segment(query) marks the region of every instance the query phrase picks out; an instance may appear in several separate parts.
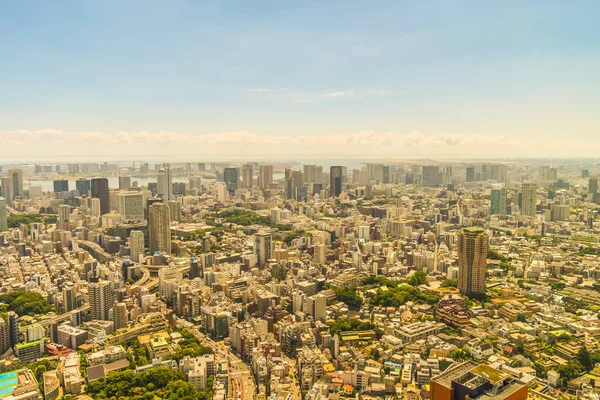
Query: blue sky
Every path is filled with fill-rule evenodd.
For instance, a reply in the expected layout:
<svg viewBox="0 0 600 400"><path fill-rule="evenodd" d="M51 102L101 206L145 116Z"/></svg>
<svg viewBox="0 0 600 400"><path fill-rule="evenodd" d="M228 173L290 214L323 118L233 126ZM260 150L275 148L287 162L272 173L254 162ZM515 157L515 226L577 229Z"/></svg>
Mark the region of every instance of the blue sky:
<svg viewBox="0 0 600 400"><path fill-rule="evenodd" d="M600 1L545 1L473 1L373 2L249 1L221 2L187 1L30 1L0 2L0 145L11 148L11 156L55 154L67 155L82 150L93 137L99 156L166 154L170 156L259 157L292 156L402 157L547 156L597 155L600 148L600 31L598 23Z"/></svg>

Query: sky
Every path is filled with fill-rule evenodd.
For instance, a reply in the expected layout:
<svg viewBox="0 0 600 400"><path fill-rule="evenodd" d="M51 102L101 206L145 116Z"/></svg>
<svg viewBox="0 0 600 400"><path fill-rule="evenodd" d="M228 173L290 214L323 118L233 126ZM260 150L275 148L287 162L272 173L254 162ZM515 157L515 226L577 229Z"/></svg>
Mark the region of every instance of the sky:
<svg viewBox="0 0 600 400"><path fill-rule="evenodd" d="M600 2L596 1L334 1L26 1L0 2L0 160L108 160L112 159L235 160L331 158L368 159L502 157L597 157L600 153Z"/></svg>

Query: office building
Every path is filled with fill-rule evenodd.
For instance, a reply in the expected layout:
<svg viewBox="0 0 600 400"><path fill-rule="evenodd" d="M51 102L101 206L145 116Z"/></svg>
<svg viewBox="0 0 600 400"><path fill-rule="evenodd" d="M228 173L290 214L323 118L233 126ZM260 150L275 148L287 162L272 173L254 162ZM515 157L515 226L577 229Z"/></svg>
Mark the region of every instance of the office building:
<svg viewBox="0 0 600 400"><path fill-rule="evenodd" d="M110 195L108 179L106 178L95 178L91 180L91 193L93 198L98 198L100 201L100 215L106 214L110 212Z"/></svg>
<svg viewBox="0 0 600 400"><path fill-rule="evenodd" d="M100 278L91 278L88 289L91 319L94 320L109 320L109 312L114 304L114 294L113 283L109 281L98 279Z"/></svg>
<svg viewBox="0 0 600 400"><path fill-rule="evenodd" d="M229 192L232 193L236 191L238 187L238 168L229 167L224 169L224 181Z"/></svg>
<svg viewBox="0 0 600 400"><path fill-rule="evenodd" d="M59 193L69 191L69 181L67 180L54 180L53 183L53 189L55 193Z"/></svg>
<svg viewBox="0 0 600 400"><path fill-rule="evenodd" d="M475 293L485 293L486 288L485 284L487 260L489 245L489 237L485 230L478 228L465 228L458 234L457 243L457 247L459 267L458 289L462 294Z"/></svg>
<svg viewBox="0 0 600 400"><path fill-rule="evenodd" d="M442 185L442 174L440 170L439 166L423 166L422 171L422 184L425 186L438 186Z"/></svg>
<svg viewBox="0 0 600 400"><path fill-rule="evenodd" d="M81 178L76 180L75 185L76 183L76 190L78 191L81 196L86 196L88 195L91 188L91 182L85 178Z"/></svg>
<svg viewBox="0 0 600 400"><path fill-rule="evenodd" d="M117 202L117 212L122 215L124 221L130 220L135 221L140 221L144 219L144 212L143 207L144 203L143 198L143 194L140 192L133 191L129 192L121 192L116 194Z"/></svg>
<svg viewBox="0 0 600 400"><path fill-rule="evenodd" d="M5 198L1 197L0 198L0 232L8 229L7 216L7 202Z"/></svg>
<svg viewBox="0 0 600 400"><path fill-rule="evenodd" d="M495 188L497 189L492 189L491 194L491 207L490 214L493 215L498 215L496 214L505 215L506 213L506 207L507 193L505 188Z"/></svg>
<svg viewBox="0 0 600 400"><path fill-rule="evenodd" d="M128 189L131 188L132 184L131 183L131 176L124 175L120 175L119 178L119 189L122 190Z"/></svg>
<svg viewBox="0 0 600 400"><path fill-rule="evenodd" d="M158 170L157 177L157 196L161 198L165 202L170 200L174 200L173 189L172 177L172 173L170 168L170 164L165 164Z"/></svg>
<svg viewBox="0 0 600 400"><path fill-rule="evenodd" d="M141 261L143 257L144 253L145 245L145 237L143 231L136 230L132 230L129 237L130 256L133 261L137 263Z"/></svg>
<svg viewBox="0 0 600 400"><path fill-rule="evenodd" d="M262 230L255 234L254 245L254 251L257 256L259 266L264 266L268 260L272 258L273 251L274 247L271 234L263 230Z"/></svg>
<svg viewBox="0 0 600 400"><path fill-rule="evenodd" d="M531 217L535 216L536 212L536 197L537 187L535 183L525 182L521 186L521 215L531 216Z"/></svg>
<svg viewBox="0 0 600 400"><path fill-rule="evenodd" d="M169 254L171 253L170 208L166 204L162 203L155 203L150 206L149 213L149 242L150 252L153 254L157 252L163 252Z"/></svg>
<svg viewBox="0 0 600 400"><path fill-rule="evenodd" d="M10 200L17 198L24 197L23 184L23 173L22 169L18 168L12 168L8 170L8 176L10 184L10 193L12 197Z"/></svg>
<svg viewBox="0 0 600 400"><path fill-rule="evenodd" d="M342 191L343 171L343 166L331 166L330 169L330 188L329 188L331 196L336 197L340 195Z"/></svg>
<svg viewBox="0 0 600 400"><path fill-rule="evenodd" d="M260 164L259 167L259 183L260 189L267 189L272 185L273 181L273 165L269 164Z"/></svg>
<svg viewBox="0 0 600 400"><path fill-rule="evenodd" d="M528 384L520 380L520 376L516 377L512 374L501 369L497 369L485 363L477 363L469 361L459 364L454 364L443 372L431 378L430 384L429 400L467 400L471 399L486 400L528 400Z"/></svg>
<svg viewBox="0 0 600 400"><path fill-rule="evenodd" d="M244 164L242 167L242 187L247 189L251 189L253 186L253 164L249 163L248 164Z"/></svg>
<svg viewBox="0 0 600 400"><path fill-rule="evenodd" d="M65 204L61 204L58 208L57 229L68 230L70 230L70 222L71 208L70 206Z"/></svg>
<svg viewBox="0 0 600 400"><path fill-rule="evenodd" d="M589 179L588 184L588 188L589 200L592 202L597 202L598 200L598 176L590 176Z"/></svg>
<svg viewBox="0 0 600 400"><path fill-rule="evenodd" d="M2 318L0 318L0 354L3 355L10 347L10 332L9 327L5 320Z"/></svg>

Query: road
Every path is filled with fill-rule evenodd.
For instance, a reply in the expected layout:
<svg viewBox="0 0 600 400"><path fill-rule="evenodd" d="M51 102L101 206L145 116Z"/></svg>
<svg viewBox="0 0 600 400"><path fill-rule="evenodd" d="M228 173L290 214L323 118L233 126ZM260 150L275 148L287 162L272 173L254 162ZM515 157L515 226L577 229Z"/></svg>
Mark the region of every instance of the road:
<svg viewBox="0 0 600 400"><path fill-rule="evenodd" d="M47 319L37 322L41 325L45 327L53 323L58 323L63 322L70 319L71 313L81 311L86 311L90 308L89 304L86 304L70 312L65 313L52 318ZM27 329L26 325L25 327L20 327L19 329L21 333L26 333Z"/></svg>
<svg viewBox="0 0 600 400"><path fill-rule="evenodd" d="M290 374L292 378L292 400L302 400L301 390L299 385L297 368L296 361L290 358L283 354L282 355L282 359L287 362L290 366Z"/></svg>
<svg viewBox="0 0 600 400"><path fill-rule="evenodd" d="M227 357L229 366L229 373L235 400L253 400L256 392L255 385L252 372L248 366L225 346L224 342L216 342L200 332L197 328L192 328L191 331L200 341L205 346L212 348L215 353L215 358Z"/></svg>

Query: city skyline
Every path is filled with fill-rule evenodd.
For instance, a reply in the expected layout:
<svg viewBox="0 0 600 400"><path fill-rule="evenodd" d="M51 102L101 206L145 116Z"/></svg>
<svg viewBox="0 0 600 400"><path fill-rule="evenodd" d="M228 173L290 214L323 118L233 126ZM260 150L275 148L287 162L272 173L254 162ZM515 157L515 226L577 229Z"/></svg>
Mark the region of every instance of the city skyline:
<svg viewBox="0 0 600 400"><path fill-rule="evenodd" d="M595 17L599 4L553 2L484 4L466 1L461 8L441 1L433 7L402 2L382 2L378 8L358 3L318 3L284 4L269 2L248 6L241 3L152 3L144 7L107 1L90 3L66 2L56 6L35 1L36 7L16 3L3 5L0 15L0 49L8 61L0 66L0 147L10 149L9 160L73 159L78 154L88 154L91 142L97 158L149 157L282 158L303 156L368 158L381 157L497 157L500 153L509 157L594 157L600 148L599 126L595 114L600 98L597 73L600 62Z"/></svg>

